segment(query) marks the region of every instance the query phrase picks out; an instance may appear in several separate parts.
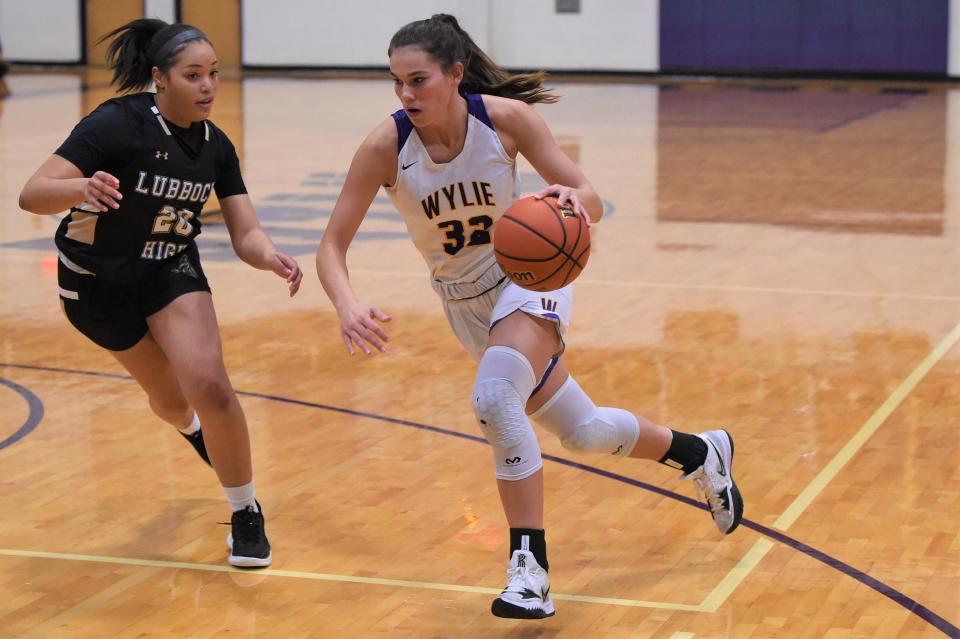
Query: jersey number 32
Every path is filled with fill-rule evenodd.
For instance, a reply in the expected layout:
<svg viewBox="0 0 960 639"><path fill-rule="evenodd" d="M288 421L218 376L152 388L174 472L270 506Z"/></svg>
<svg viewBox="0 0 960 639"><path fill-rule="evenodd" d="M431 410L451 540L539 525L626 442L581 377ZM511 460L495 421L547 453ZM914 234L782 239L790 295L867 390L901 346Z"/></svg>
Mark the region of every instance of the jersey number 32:
<svg viewBox="0 0 960 639"><path fill-rule="evenodd" d="M444 231L448 241L443 243L443 248L446 253L452 256L457 254L465 246L474 246L492 243L489 228L493 225L493 221L489 216L482 215L468 218L469 227L465 229L463 222L459 220L449 220L438 223L438 228ZM464 234L469 231L469 238Z"/></svg>

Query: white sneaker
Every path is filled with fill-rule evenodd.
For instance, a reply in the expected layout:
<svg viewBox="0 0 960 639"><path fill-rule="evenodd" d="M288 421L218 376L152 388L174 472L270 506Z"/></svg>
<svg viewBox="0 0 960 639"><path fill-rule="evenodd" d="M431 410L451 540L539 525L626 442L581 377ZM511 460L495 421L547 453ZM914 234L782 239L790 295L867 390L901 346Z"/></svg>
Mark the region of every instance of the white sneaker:
<svg viewBox="0 0 960 639"><path fill-rule="evenodd" d="M508 583L498 598L493 601L491 611L495 616L508 618L527 619L539 619L552 616L556 613L549 595L550 586L547 572L540 566L531 552L523 550L515 550L507 568Z"/></svg>
<svg viewBox="0 0 960 639"><path fill-rule="evenodd" d="M681 479L691 479L707 503L717 528L724 534L728 534L737 528L741 521L743 512L743 501L738 488L732 477L732 460L734 449L732 437L724 430L713 430L696 435L706 443L708 452L703 465L689 474L681 475Z"/></svg>

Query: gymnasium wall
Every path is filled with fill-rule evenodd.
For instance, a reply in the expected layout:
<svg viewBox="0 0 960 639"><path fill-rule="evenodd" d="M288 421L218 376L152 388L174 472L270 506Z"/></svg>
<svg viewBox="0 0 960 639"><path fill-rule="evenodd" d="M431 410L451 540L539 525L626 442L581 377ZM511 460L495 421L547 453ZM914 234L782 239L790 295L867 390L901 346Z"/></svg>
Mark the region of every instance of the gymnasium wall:
<svg viewBox="0 0 960 639"><path fill-rule="evenodd" d="M440 12L453 13L478 44L502 65L515 68L534 67L538 68L629 71L655 71L657 67L657 0L582 0L580 13L557 13L555 0L411 0L401 3L390 0L367 0L361 3L301 0L276 0L271 3L248 1L242 3L243 63L249 66L386 66L386 50L391 36L402 24Z"/></svg>
<svg viewBox="0 0 960 639"><path fill-rule="evenodd" d="M660 68L666 71L742 72L747 71L784 72L907 73L944 75L947 70L947 57L949 0L723 0L661 0L661 29Z"/></svg>
<svg viewBox="0 0 960 639"><path fill-rule="evenodd" d="M83 47L81 13L80 4L75 0L0 0L0 39L5 57L12 60L48 63L79 63L83 61Z"/></svg>
<svg viewBox="0 0 960 639"><path fill-rule="evenodd" d="M68 63L100 62L101 52L92 53L92 40L105 29L133 16L144 15L195 22L210 32L225 63L254 67L383 68L386 63L385 50L391 35L404 23L442 11L455 14L474 39L500 63L510 68L544 68L550 70L713 73L783 73L798 72L909 74L960 77L960 0L522 0L366 0L359 2L333 0L0 0L0 40L6 57L14 62Z"/></svg>

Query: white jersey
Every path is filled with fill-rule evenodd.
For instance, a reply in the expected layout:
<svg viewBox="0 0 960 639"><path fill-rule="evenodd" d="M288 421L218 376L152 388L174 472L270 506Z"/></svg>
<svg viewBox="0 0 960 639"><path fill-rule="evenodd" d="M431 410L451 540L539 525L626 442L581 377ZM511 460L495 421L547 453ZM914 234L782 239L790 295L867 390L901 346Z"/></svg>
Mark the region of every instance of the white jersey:
<svg viewBox="0 0 960 639"><path fill-rule="evenodd" d="M385 189L404 221L413 242L426 260L436 289L459 289L462 284L467 290L495 265L492 243L492 226L519 195L519 175L515 159L506 153L487 113L481 95L466 95L468 107L467 133L462 151L451 161L439 165L430 158L416 130L403 109L393 114L399 137L396 184Z"/></svg>
<svg viewBox="0 0 960 639"><path fill-rule="evenodd" d="M497 321L517 310L556 322L562 340L572 314L572 285L545 294L523 289L510 282L496 262L492 247L492 227L519 194L519 174L515 160L506 153L487 113L481 96L467 94L468 116L466 139L461 153L448 163L433 163L406 113L401 110L392 114L399 134L397 182L386 190L405 223L413 241L431 269L433 289L442 297L445 312L453 331L470 354L478 361L486 347L490 329Z"/></svg>

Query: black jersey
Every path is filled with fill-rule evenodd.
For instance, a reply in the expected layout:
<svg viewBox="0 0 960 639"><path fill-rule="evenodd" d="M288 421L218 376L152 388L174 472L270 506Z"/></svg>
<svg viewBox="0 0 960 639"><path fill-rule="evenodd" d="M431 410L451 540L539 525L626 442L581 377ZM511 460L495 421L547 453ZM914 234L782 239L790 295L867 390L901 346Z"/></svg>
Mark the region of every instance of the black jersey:
<svg viewBox="0 0 960 639"><path fill-rule="evenodd" d="M88 178L98 171L105 171L119 180L122 197L119 208L100 213L89 203L80 203L63 219L56 233L56 245L69 262L99 276L122 281L138 280L159 262L174 257L191 245L200 231L200 212L213 191L221 198L246 193L235 148L226 135L209 121L195 122L186 130L162 118L155 104L153 93L140 93L108 100L81 121L55 153L77 166Z"/></svg>

